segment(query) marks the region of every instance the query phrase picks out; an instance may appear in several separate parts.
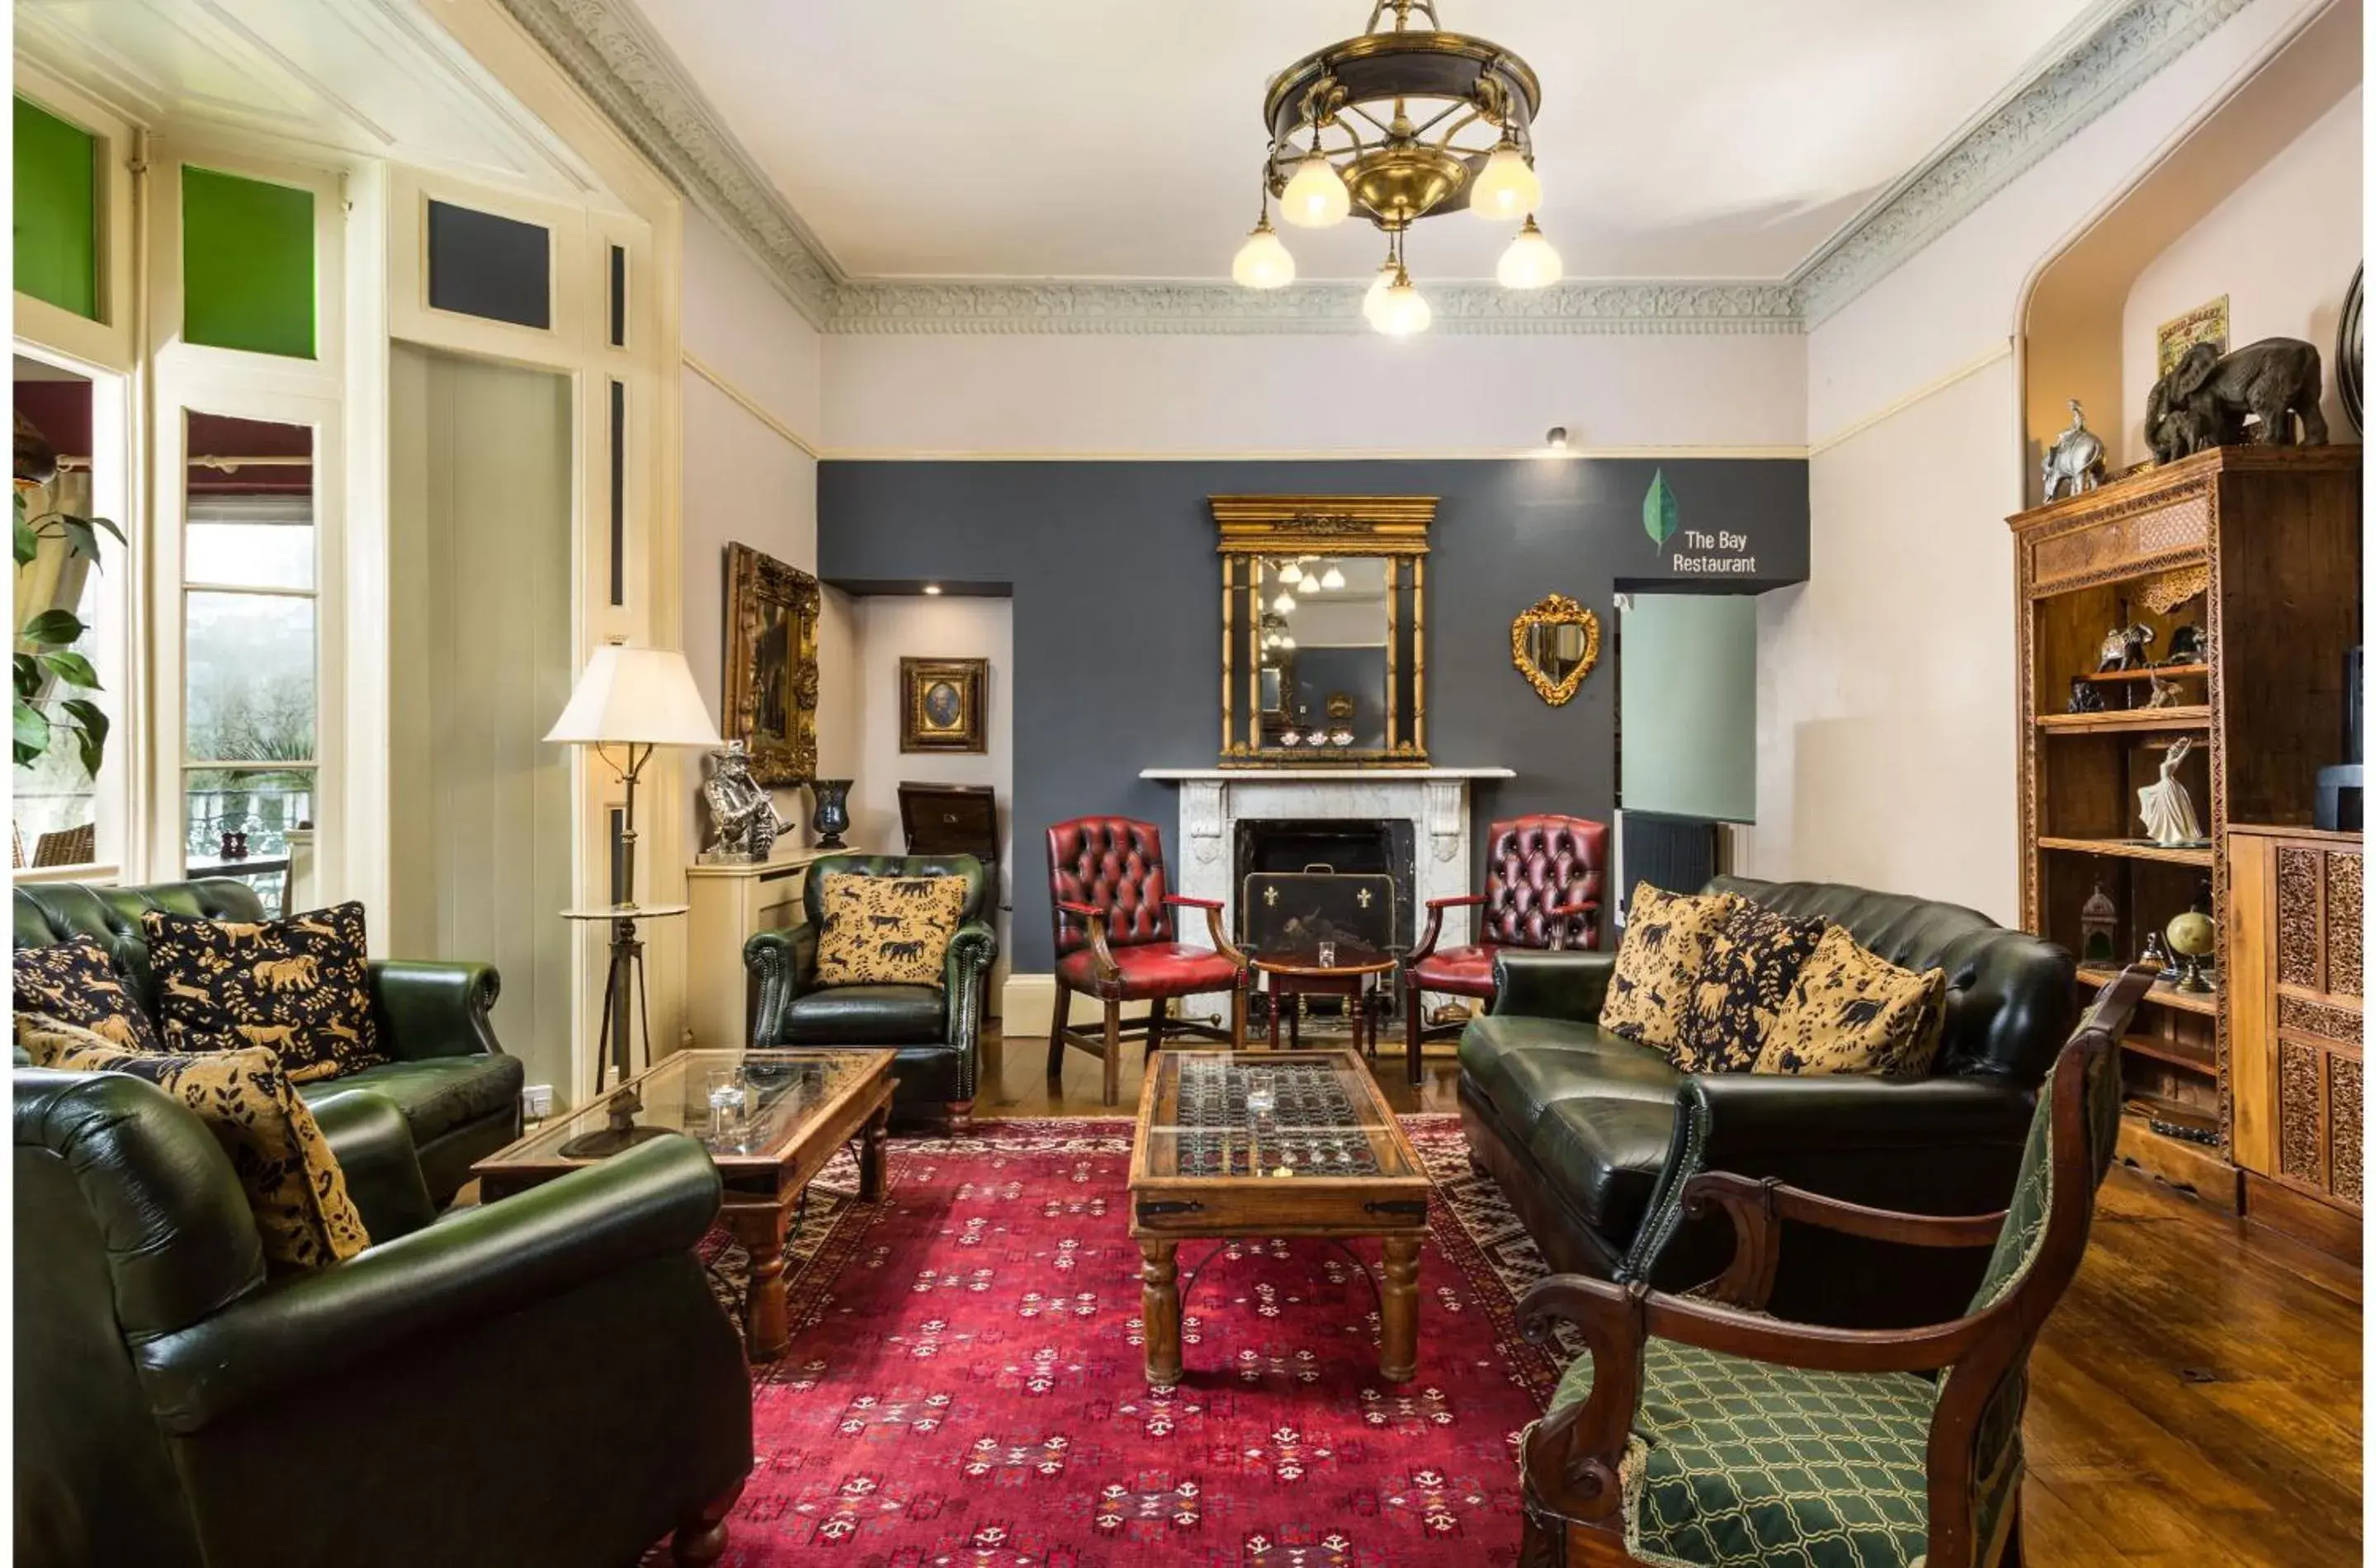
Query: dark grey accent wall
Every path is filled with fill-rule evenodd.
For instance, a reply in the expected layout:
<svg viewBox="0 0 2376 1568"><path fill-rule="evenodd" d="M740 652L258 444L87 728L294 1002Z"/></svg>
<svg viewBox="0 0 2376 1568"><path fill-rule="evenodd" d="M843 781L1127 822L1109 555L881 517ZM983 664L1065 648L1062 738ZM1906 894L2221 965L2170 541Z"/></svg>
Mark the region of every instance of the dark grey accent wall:
<svg viewBox="0 0 2376 1568"><path fill-rule="evenodd" d="M1808 470L1800 459L1389 461L983 462L826 461L818 467L819 576L838 587L931 581L1008 588L1016 600L1011 711L1014 754L1013 968L1042 973L1052 966L1043 845L1047 824L1087 814L1127 814L1160 823L1174 854L1178 802L1172 786L1140 780L1143 766L1209 766L1219 753L1219 570L1207 496L1217 493L1431 494L1441 498L1427 567L1427 738L1433 761L1448 766L1509 766L1518 776L1476 790L1475 829L1516 812L1562 811L1606 819L1613 802L1613 594L1620 585L1679 583L1747 593L1804 580L1808 561ZM1565 707L1548 708L1510 664L1509 623L1516 613L1554 590L1578 599L1602 619L1604 660ZM1745 535L1758 571L1717 577L1675 570L1681 534L1660 550L1642 527L1642 499L1659 469L1678 498L1681 528Z"/></svg>

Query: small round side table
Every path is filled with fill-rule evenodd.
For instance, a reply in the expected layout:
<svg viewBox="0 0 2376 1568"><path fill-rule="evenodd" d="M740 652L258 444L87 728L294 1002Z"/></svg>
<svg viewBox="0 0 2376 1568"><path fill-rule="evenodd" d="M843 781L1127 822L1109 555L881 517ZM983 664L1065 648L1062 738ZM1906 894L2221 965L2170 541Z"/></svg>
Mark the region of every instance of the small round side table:
<svg viewBox="0 0 2376 1568"><path fill-rule="evenodd" d="M1396 959L1360 943L1343 940L1333 943L1332 961L1325 965L1317 944L1263 950L1251 956L1252 968L1267 978L1270 1001L1269 1047L1279 1050L1281 1013L1289 1014L1289 1043L1300 1046L1300 1032L1294 1014L1294 999L1306 995L1346 997L1353 1051L1367 1057L1375 1048L1372 979L1395 969Z"/></svg>

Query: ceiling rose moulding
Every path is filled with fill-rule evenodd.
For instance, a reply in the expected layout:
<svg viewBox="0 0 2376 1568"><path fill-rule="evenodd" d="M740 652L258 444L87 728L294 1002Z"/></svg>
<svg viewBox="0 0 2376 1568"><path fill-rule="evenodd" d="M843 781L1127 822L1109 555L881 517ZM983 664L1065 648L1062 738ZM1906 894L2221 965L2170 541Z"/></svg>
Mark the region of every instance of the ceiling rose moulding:
<svg viewBox="0 0 2376 1568"><path fill-rule="evenodd" d="M837 289L826 330L839 334L1045 334L1369 335L1360 309L1366 283L1311 283L1253 294L1228 281L1127 282L1123 281L983 282L852 282ZM1479 335L1579 334L1798 334L1802 324L1792 290L1779 282L1661 281L1562 284L1517 295L1488 283L1442 283L1430 289L1435 331Z"/></svg>
<svg viewBox="0 0 2376 1568"><path fill-rule="evenodd" d="M2134 0L1953 141L1880 195L1790 275L1810 327L1822 323L1965 218L2250 4L2251 0Z"/></svg>
<svg viewBox="0 0 2376 1568"><path fill-rule="evenodd" d="M715 113L664 43L653 32L631 0L501 0L504 6L653 163L754 255L812 326L826 327L833 293L847 276Z"/></svg>

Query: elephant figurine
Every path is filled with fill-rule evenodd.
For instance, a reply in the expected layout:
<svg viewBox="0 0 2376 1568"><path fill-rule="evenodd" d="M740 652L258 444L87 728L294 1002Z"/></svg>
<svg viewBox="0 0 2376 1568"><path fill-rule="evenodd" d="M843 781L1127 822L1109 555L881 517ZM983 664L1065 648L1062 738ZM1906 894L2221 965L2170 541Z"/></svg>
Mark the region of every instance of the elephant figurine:
<svg viewBox="0 0 2376 1568"><path fill-rule="evenodd" d="M2073 422L2046 453L2043 462L2044 499L2050 502L2061 493L2078 494L2097 488L2103 479L2105 448L2101 439L2086 429L2079 399L2068 400Z"/></svg>
<svg viewBox="0 0 2376 1568"><path fill-rule="evenodd" d="M2326 445L2329 434L2320 405L2323 379L2318 349L2299 339L2276 338L2261 340L2222 356L2208 343L2188 348L2171 371L2154 385L2148 398L2145 430L2157 460L2167 462L2243 437L2247 414L2259 419L2259 444L2297 445L2296 421L2299 422L2299 445Z"/></svg>
<svg viewBox="0 0 2376 1568"><path fill-rule="evenodd" d="M2153 628L2141 623L2114 627L2107 633L2100 646L2097 673L2144 669L2149 665L2148 649L2156 636Z"/></svg>

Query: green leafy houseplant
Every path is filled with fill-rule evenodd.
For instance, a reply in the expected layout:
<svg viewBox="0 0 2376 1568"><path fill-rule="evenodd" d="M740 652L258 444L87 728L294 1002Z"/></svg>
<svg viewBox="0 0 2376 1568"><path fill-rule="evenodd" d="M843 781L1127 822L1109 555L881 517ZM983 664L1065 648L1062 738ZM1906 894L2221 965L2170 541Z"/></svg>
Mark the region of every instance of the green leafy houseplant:
<svg viewBox="0 0 2376 1568"><path fill-rule="evenodd" d="M14 655L13 756L17 766L25 766L43 757L61 731L73 733L84 769L95 778L101 766L110 726L108 717L88 697L70 697L56 705L65 717L54 719L42 706L47 692L56 681L93 692L101 688L97 671L89 659L70 647L83 635L84 625L71 610L53 605L34 611L20 622ZM56 512L28 519L25 492L20 488L14 495L14 560L19 574L40 555L44 540L58 540L68 555L99 561L98 531L103 529L122 545L125 536L111 520Z"/></svg>

